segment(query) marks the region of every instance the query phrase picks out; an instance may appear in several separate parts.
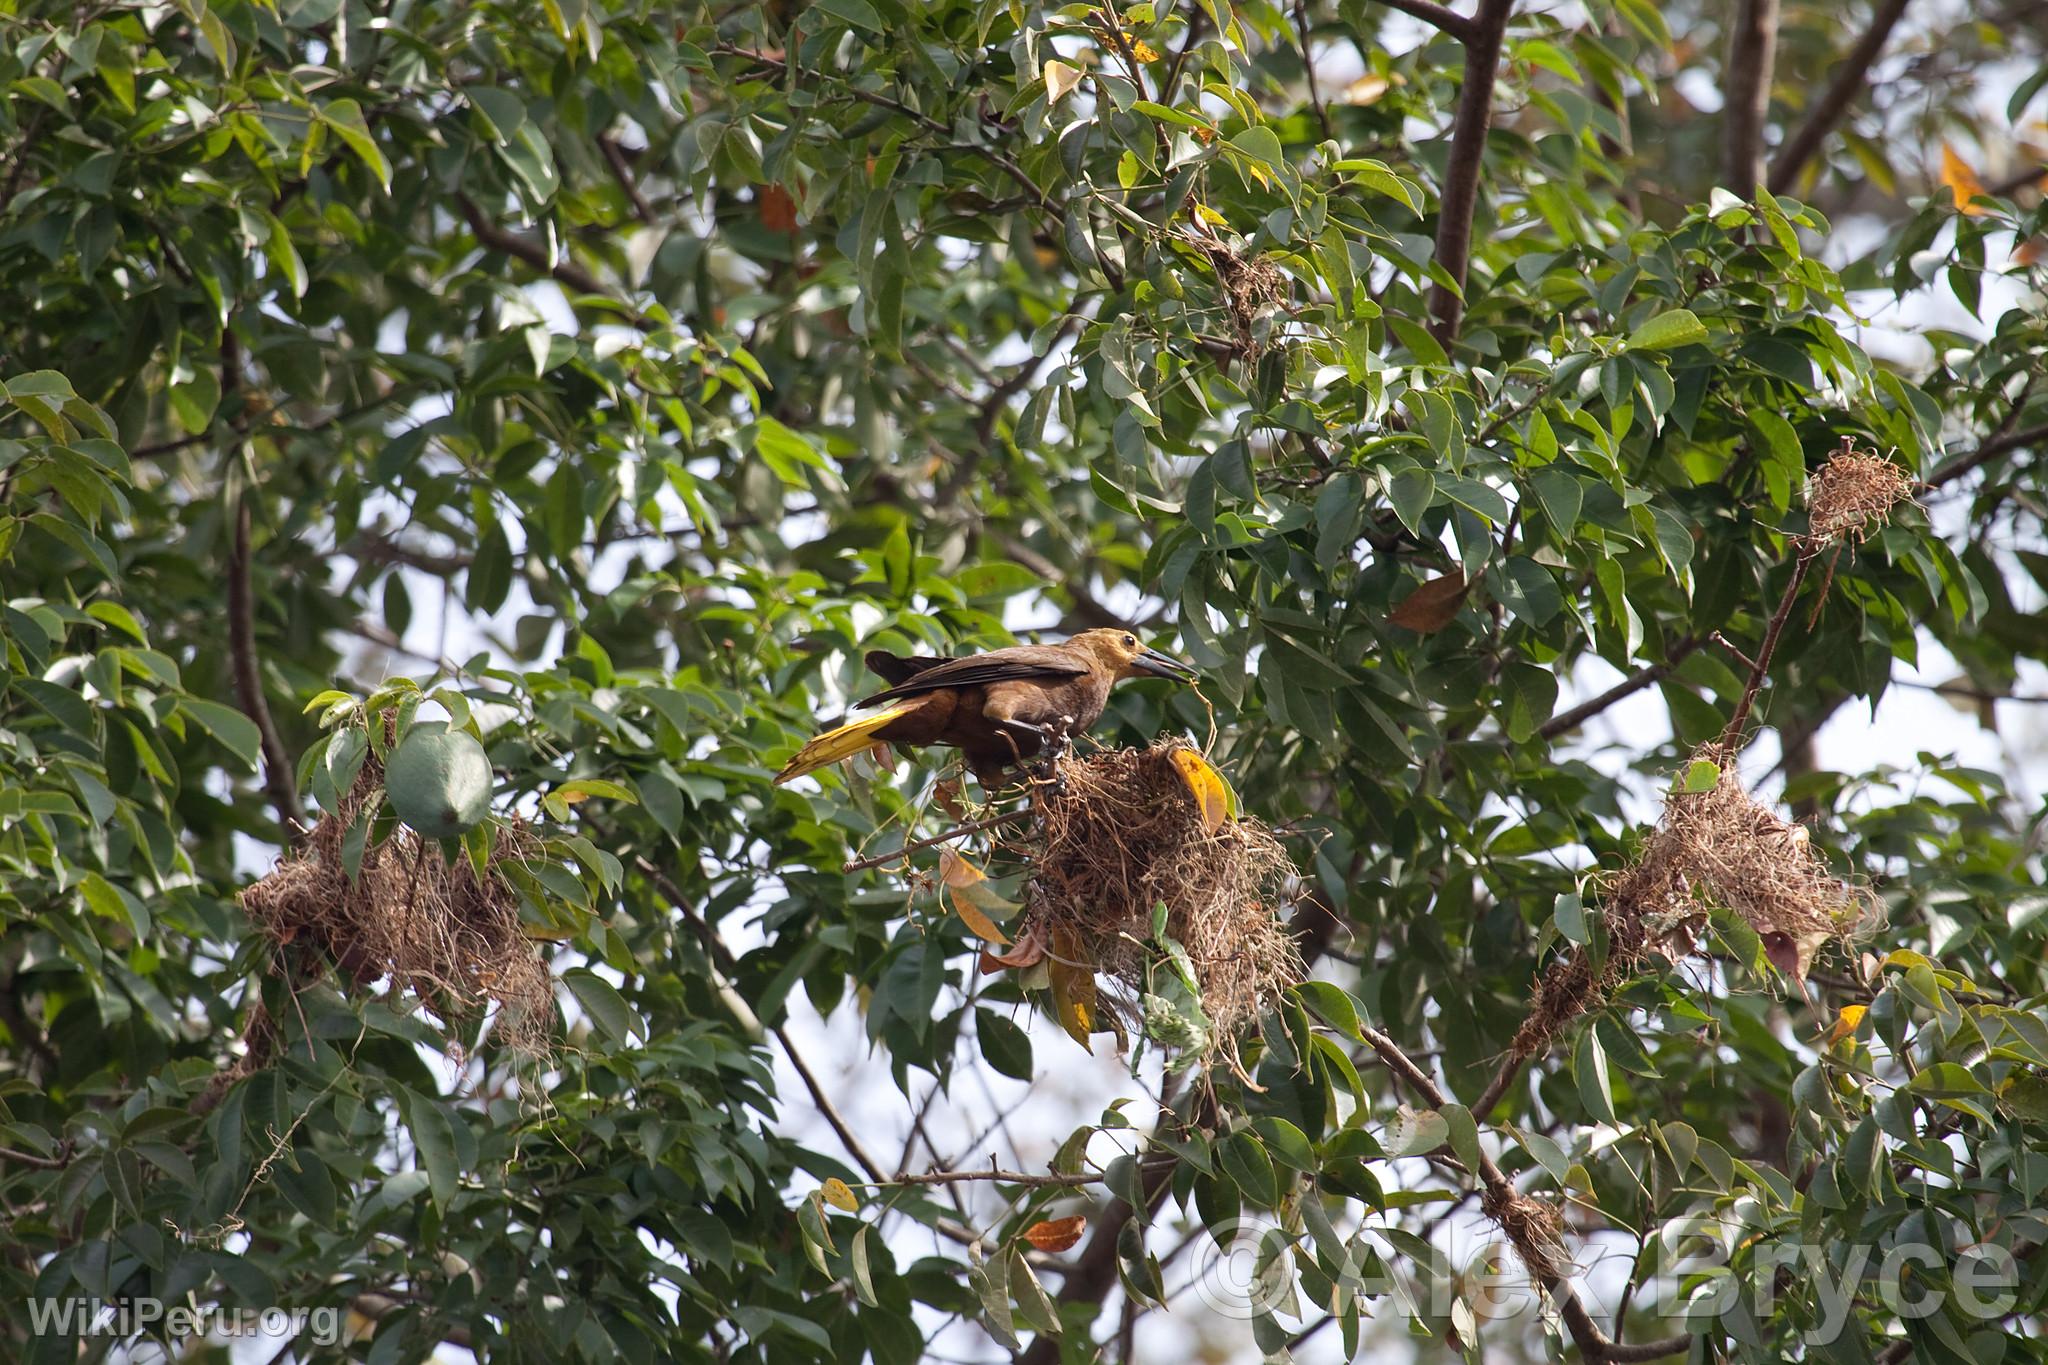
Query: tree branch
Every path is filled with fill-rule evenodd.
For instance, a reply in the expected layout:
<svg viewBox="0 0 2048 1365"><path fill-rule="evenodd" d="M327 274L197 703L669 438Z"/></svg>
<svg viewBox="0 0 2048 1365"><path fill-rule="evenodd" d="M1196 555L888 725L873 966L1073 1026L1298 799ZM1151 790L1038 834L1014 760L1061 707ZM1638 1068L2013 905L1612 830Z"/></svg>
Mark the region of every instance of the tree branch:
<svg viewBox="0 0 2048 1365"><path fill-rule="evenodd" d="M1452 29L1466 44L1463 83L1452 126L1451 147L1440 199L1434 258L1456 287L1438 281L1431 293L1432 335L1446 344L1456 337L1465 311L1464 290L1468 279L1473 221L1492 112L1492 98L1504 35L1514 0L1483 0L1475 17L1460 21L1464 31ZM1412 12L1405 3L1394 7Z"/></svg>
<svg viewBox="0 0 2048 1365"><path fill-rule="evenodd" d="M1693 1339L1689 1333L1631 1346L1617 1343L1600 1330L1567 1278L1550 1268L1548 1259L1526 1244L1528 1232L1518 1221L1498 1216L1497 1210L1509 1207L1520 1197L1492 1157L1481 1150L1475 1172L1484 1192L1481 1205L1558 1307L1563 1323L1588 1362L1646 1362L1687 1351ZM1442 1090L1390 1037L1368 1026L1362 1034L1384 1064L1431 1109L1441 1109L1450 1101Z"/></svg>
<svg viewBox="0 0 2048 1365"><path fill-rule="evenodd" d="M599 134L596 141L610 171L631 205L635 218L642 223L652 223L657 218L653 208L638 187L631 165L619 143L610 134Z"/></svg>
<svg viewBox="0 0 2048 1365"><path fill-rule="evenodd" d="M1536 729L1535 737L1547 740L1571 731L1592 717L1603 712L1627 697L1662 680L1673 672L1702 643L1697 637L1686 636L1674 645L1666 660L1643 667L1603 693L1555 715Z"/></svg>
<svg viewBox="0 0 2048 1365"><path fill-rule="evenodd" d="M1301 57L1309 100L1317 118L1324 140L1334 138L1329 112L1320 94L1311 45L1311 32L1306 0L1294 0L1293 13L1301 48Z"/></svg>
<svg viewBox="0 0 2048 1365"><path fill-rule="evenodd" d="M2048 442L2048 423L2010 432L1986 440L1974 451L1956 457L1937 467L1927 480L1928 488L1938 488L1956 480L1998 457L2016 449Z"/></svg>
<svg viewBox="0 0 2048 1365"><path fill-rule="evenodd" d="M1066 574L1048 558L1020 540L1007 535L1000 535L997 541L1005 556L1049 581L1058 584L1073 603L1074 614L1090 625L1098 627L1129 628L1134 624L1097 599L1083 584L1074 581L1074 575Z"/></svg>
<svg viewBox="0 0 2048 1365"><path fill-rule="evenodd" d="M1475 20L1429 0L1382 0L1386 7L1422 21L1463 42L1472 43L1476 27Z"/></svg>
<svg viewBox="0 0 2048 1365"><path fill-rule="evenodd" d="M522 261L541 273L583 294L597 296L611 303L641 330L652 330L654 324L633 304L611 293L597 277L571 259L557 261L539 244L507 229L491 220L467 194L457 192L455 202L482 248Z"/></svg>
<svg viewBox="0 0 2048 1365"><path fill-rule="evenodd" d="M1753 703L1760 690L1794 601L1815 555L1811 548L1801 547L1791 577L1770 620L1742 695L1722 736L1722 742L1730 744L1738 743Z"/></svg>
<svg viewBox="0 0 2048 1365"><path fill-rule="evenodd" d="M1866 87L1866 76L1911 0L1880 0L1869 25L1851 49L1834 68L1833 79L1796 130L1785 140L1769 168L1768 187L1774 195L1789 190Z"/></svg>
<svg viewBox="0 0 2048 1365"><path fill-rule="evenodd" d="M292 842L302 838L307 828L305 814L296 790L295 769L278 734L266 700L255 646L251 559L251 510L247 494L239 498L234 513L233 544L229 564L227 596L230 653L234 685L239 705L258 730L266 786L279 819Z"/></svg>
<svg viewBox="0 0 2048 1365"><path fill-rule="evenodd" d="M1779 19L1779 0L1739 0L1726 57L1725 102L1723 122L1723 178L1731 191L1743 199L1752 198L1763 172L1763 137L1773 79Z"/></svg>

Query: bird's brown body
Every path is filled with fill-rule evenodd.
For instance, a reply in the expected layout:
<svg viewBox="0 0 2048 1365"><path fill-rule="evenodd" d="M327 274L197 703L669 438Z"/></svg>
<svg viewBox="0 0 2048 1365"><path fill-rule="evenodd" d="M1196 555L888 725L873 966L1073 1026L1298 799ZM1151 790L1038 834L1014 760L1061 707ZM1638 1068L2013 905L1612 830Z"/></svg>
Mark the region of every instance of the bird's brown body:
<svg viewBox="0 0 2048 1365"><path fill-rule="evenodd" d="M876 714L836 728L806 744L776 779L779 783L857 752L878 741L905 746L943 745L960 748L970 768L986 785L995 783L1007 769L1092 726L1103 714L1112 685L1121 678L1150 674L1183 679L1193 676L1186 665L1142 646L1130 632L1107 629L1084 632L1061 644L1020 646L959 658L902 658L877 651L866 656L868 667L893 685L855 704L855 710L876 708Z"/></svg>

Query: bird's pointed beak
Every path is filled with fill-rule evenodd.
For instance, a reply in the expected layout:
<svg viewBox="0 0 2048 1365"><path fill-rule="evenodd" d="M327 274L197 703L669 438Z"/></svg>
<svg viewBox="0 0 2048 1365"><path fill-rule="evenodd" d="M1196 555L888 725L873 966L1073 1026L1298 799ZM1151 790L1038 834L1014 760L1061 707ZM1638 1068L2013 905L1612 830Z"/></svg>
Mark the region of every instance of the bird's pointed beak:
<svg viewBox="0 0 2048 1365"><path fill-rule="evenodd" d="M1193 666L1155 649L1146 648L1128 665L1132 671L1142 675L1163 677L1182 682L1193 681L1198 675Z"/></svg>

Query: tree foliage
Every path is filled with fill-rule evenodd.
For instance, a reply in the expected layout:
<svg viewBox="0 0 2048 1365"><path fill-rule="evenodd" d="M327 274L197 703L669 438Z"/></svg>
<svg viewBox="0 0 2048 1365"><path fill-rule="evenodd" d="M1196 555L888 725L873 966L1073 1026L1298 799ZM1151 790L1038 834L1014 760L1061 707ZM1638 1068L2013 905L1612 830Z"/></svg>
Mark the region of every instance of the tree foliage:
<svg viewBox="0 0 2048 1365"><path fill-rule="evenodd" d="M1409 1326L1448 1353L1507 1343L1601 1359L2014 1360L2039 1353L2048 1071L2038 813L1999 775L1926 753L1911 770L1815 768L1800 737L1935 656L1989 709L2048 660L2040 463L2048 448L2038 21L1973 3L1964 20L1830 7L1372 3L634 5L255 0L78 6L23 0L0 11L0 642L0 1319L22 1360L76 1359L74 1337L31 1326L30 1302L88 1296L349 1310L350 1338L302 1356L416 1360L443 1344L556 1359L918 1360L930 1339L1037 1360L1130 1357L1129 1323L1164 1300L1176 1248L1258 1212L1294 1258L1251 1325L1262 1352ZM858 687L864 648L964 651L1050 621L1138 625L1200 665L1202 692L1119 691L1099 737L1205 736L1247 810L1295 835L1307 983L1244 1044L1254 1072L1178 1078L1156 1123L1135 1079L1059 1149L998 1172L852 1130L787 1028L794 1009L857 1020L906 1105L981 1068L1028 1081L1077 1056L1011 977L979 974L970 925L892 870L839 870L903 837L931 802L928 766L771 788L778 764ZM1806 963L1719 905L1699 954L1648 955L1527 1056L1510 1052L1540 977L1614 944L1613 878L1641 851L1661 794L1748 701L1754 672L1814 849L1883 896L1885 926ZM346 945L261 934L237 898L326 818L340 857L496 879L564 1011L544 1056L512 1045L496 961L416 994L352 969ZM375 786L393 740L442 713L489 746L498 816L461 840L410 844ZM1844 447L1888 456L1918 495L1859 543L1809 557L1808 480ZM1546 1285L1544 1314L1491 1323L1430 1249L1446 1208L1468 1214ZM1546 1250L1621 1247L1631 1294L1597 1313ZM1953 1289L1991 1251L2016 1267L2011 1303L1972 1317ZM1905 1246L1936 1311L1902 1312L1877 1262ZM1584 727L1625 699L1669 720L1598 746ZM1713 102L1750 92L1757 139L1723 152ZM1832 1322L1821 1270L1869 1290ZM1680 1317L1685 1294L1739 1289L1729 1311ZM1760 23L1777 66L1724 59ZM1386 1274L1419 1274L1443 1293L1390 1296ZM1908 319L1904 346L1873 341L1873 316Z"/></svg>

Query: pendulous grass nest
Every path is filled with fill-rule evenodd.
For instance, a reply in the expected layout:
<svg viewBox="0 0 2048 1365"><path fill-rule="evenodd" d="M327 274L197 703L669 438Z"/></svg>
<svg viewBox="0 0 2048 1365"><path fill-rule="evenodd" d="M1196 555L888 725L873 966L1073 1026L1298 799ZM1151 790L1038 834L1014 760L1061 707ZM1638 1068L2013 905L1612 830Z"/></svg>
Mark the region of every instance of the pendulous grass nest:
<svg viewBox="0 0 2048 1365"><path fill-rule="evenodd" d="M1744 921L1761 939L1772 962L1801 982L1813 953L1829 939L1847 940L1873 927L1881 908L1869 886L1835 877L1812 846L1807 832L1755 798L1738 777L1736 750L1725 744L1708 744L1695 751L1686 772L1711 763L1718 773L1701 791L1682 783L1667 796L1663 817L1630 865L1607 881L1604 895L1610 944L1597 976L1583 951L1561 959L1538 980L1530 1011L1512 1045L1514 1055L1527 1058L1546 1047L1566 1024L1602 1001L1613 984L1633 973L1654 950L1676 962L1693 953L1712 908L1723 907Z"/></svg>
<svg viewBox="0 0 2048 1365"><path fill-rule="evenodd" d="M246 912L274 943L315 949L360 986L389 977L394 992L410 993L444 1019L464 1018L493 1003L499 1008L493 1034L501 1043L534 1056L547 1052L554 1007L552 980L535 946L522 932L517 894L495 871L499 864L532 856L539 844L520 821L500 824L485 873L480 878L465 857L451 864L435 844L402 827L365 849L356 878L345 872L343 844L351 822L383 784L382 766L372 752L337 809L324 815L305 841L239 897Z"/></svg>
<svg viewBox="0 0 2048 1365"><path fill-rule="evenodd" d="M1076 947L1087 965L1119 981L1135 1001L1154 994L1163 965L1154 932L1155 907L1164 905L1164 934L1185 950L1197 995L1210 1026L1196 1048L1206 1056L1220 1055L1237 1069L1235 1040L1305 969L1281 914L1295 867L1275 835L1256 819L1207 817L1174 759L1177 752L1200 756L1194 745L1174 738L1143 749L1110 749L1058 761L1057 781L1040 794L1037 817L1011 847L1032 859L1023 932L1039 941Z"/></svg>

